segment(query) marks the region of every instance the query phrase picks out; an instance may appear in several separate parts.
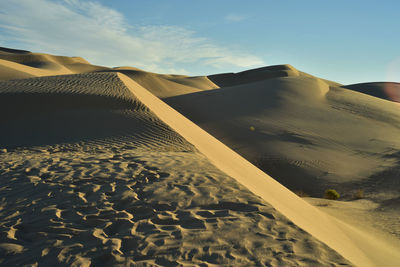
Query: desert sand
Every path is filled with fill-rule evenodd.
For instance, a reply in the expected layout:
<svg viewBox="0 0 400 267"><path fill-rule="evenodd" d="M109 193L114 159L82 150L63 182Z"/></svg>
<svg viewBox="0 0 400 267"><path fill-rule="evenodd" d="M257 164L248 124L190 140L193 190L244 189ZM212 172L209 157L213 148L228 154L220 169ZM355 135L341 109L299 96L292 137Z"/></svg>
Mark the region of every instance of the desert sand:
<svg viewBox="0 0 400 267"><path fill-rule="evenodd" d="M399 199L398 180L400 139L400 116L398 103L335 86L317 78L294 74L288 76L270 75L278 68L286 70L294 67L283 65L254 70L258 74L263 70L266 74L267 79L251 81L245 74L247 83L224 87L219 89L167 98L166 102L178 111L290 189L315 197L322 197L326 188L336 188L346 199L351 199L358 190L363 190L365 194L382 203L391 200Z"/></svg>
<svg viewBox="0 0 400 267"><path fill-rule="evenodd" d="M0 161L0 265L77 266L131 265L170 266L188 265L283 266L394 266L400 265L398 211L398 184L397 179L400 116L398 103L353 90L334 82L321 79L297 70L289 65L274 66L238 73L194 77L151 73L131 67L108 68L92 65L81 58L69 58L2 48L0 52L0 100L1 104ZM319 198L327 187L337 188L347 201L301 198L289 190L300 191ZM366 200L349 201L355 189L364 189ZM368 218L360 226L352 213ZM372 220L379 213L381 220Z"/></svg>
<svg viewBox="0 0 400 267"><path fill-rule="evenodd" d="M347 85L343 86L344 88L349 89L366 94L380 98L396 102L400 102L400 83L388 82L373 82L369 83L364 83Z"/></svg>
<svg viewBox="0 0 400 267"><path fill-rule="evenodd" d="M40 53L32 53L28 51L5 48L0 48L0 80L4 80L45 76L80 73L85 72L108 69L107 67L103 67L92 65L84 59L80 57L71 57L57 56Z"/></svg>

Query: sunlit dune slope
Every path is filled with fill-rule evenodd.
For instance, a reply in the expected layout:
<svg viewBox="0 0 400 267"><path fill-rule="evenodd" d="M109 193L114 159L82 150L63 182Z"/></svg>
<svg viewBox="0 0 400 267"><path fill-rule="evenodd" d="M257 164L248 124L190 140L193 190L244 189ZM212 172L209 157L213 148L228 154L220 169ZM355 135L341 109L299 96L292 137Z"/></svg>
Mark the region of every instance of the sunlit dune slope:
<svg viewBox="0 0 400 267"><path fill-rule="evenodd" d="M115 68L112 70L122 73L126 75L132 79L158 97L163 98L179 95L192 93L201 91L206 90L215 89L219 87L205 76L192 77L181 75L175 75L159 74L148 72L138 69L126 67L121 67L119 68Z"/></svg>
<svg viewBox="0 0 400 267"><path fill-rule="evenodd" d="M124 73L144 87L151 91L155 95L162 98L219 88L205 76L191 77L183 75L179 75L159 74L145 71L131 67L120 67L110 68L92 65L84 59L79 57L68 57L37 53L33 53L28 51L5 48L0 48L0 80L4 80L21 79L34 77L84 73L93 72L119 72Z"/></svg>
<svg viewBox="0 0 400 267"><path fill-rule="evenodd" d="M73 57L57 56L39 53L34 53L27 51L4 48L0 48L0 80L4 80L25 78L43 76L69 74L87 72L106 69L108 68L92 65L81 57Z"/></svg>

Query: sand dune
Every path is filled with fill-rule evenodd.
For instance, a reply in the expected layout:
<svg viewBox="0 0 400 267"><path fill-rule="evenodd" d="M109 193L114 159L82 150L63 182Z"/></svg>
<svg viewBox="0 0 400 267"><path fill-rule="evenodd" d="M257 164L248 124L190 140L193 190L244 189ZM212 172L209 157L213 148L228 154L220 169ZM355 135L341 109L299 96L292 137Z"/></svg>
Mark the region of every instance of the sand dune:
<svg viewBox="0 0 400 267"><path fill-rule="evenodd" d="M305 77L316 78L311 75L304 72L299 71L292 66L288 64L283 65L278 65L262 67L262 68L253 69L237 73L225 73L221 74L209 75L208 78L220 87L228 87L246 84L264 80L282 77ZM319 79L330 85L335 86L339 86L340 84L335 82L323 79Z"/></svg>
<svg viewBox="0 0 400 267"><path fill-rule="evenodd" d="M142 88L138 88L133 82L121 77L136 96L165 122L198 148L214 165L244 185L254 193L261 197L299 226L330 246L357 265L362 266L375 265L379 266L383 264L396 266L400 262L400 258L396 252L400 244L395 243L389 244L382 240L357 229L350 225L336 220L332 217L320 213L314 208L308 205L298 197L227 147L171 108Z"/></svg>
<svg viewBox="0 0 400 267"><path fill-rule="evenodd" d="M39 53L33 53L28 51L12 49L0 47L0 80L8 80L29 78L33 77L50 76L70 74L79 74L93 72L118 72L123 73L133 79L141 85L149 90L158 97L163 98L218 88L219 87L205 76L191 77L183 75L176 75L160 74L148 72L132 67L120 67L110 68L92 65L84 59L79 57L71 57L57 56Z"/></svg>
<svg viewBox="0 0 400 267"><path fill-rule="evenodd" d="M153 94L160 98L164 98L208 90L220 88L205 76L191 77L179 75L169 75L152 73L143 71L138 69L134 69L125 67L115 68L112 70L122 73L126 75L148 90Z"/></svg>
<svg viewBox="0 0 400 267"><path fill-rule="evenodd" d="M344 196L351 196L356 189L364 189L370 193L387 192L392 188L395 177L381 177L384 172L399 170L397 152L400 148L398 136L400 136L400 121L399 108L396 104L374 97L338 87L330 86L323 81L315 78L297 76L272 79L209 91L168 98L166 102L207 131L252 162L290 189L302 191L312 196L321 197L328 187L338 188Z"/></svg>
<svg viewBox="0 0 400 267"><path fill-rule="evenodd" d="M397 103L386 101L388 95L372 96L355 86L346 86L301 72L289 65L271 66L243 72L193 77L152 73L131 67L106 68L91 65L82 58L69 58L2 48L0 54L0 94L1 117L0 146L0 192L0 265L143 265L174 266L181 265L278 266L399 266L400 258L397 252L400 246L390 235L398 233L397 182L400 121ZM305 201L281 185L320 197L327 187L335 187L349 200L357 189L364 189L370 204L361 212L355 202L346 202L342 206L318 201ZM381 232L368 226L374 215L379 218ZM351 213L367 218L360 228ZM346 206L346 213L339 212Z"/></svg>
<svg viewBox="0 0 400 267"><path fill-rule="evenodd" d="M92 65L84 59L79 57L73 57L57 56L39 53L33 53L28 51L4 48L0 46L0 80L5 80L27 78L32 77L45 76L69 74L89 72L107 69L106 67Z"/></svg>
<svg viewBox="0 0 400 267"><path fill-rule="evenodd" d="M167 265L188 264L273 265L339 265L351 264L336 252L291 222L264 200L254 195L235 180L212 165L197 149L155 116L152 111L141 106L135 95L131 93L131 106L118 109L98 105L82 107L55 109L51 112L39 110L26 110L25 116L17 116L5 122L2 134L3 147L8 146L8 152L0 154L1 160L1 238L0 251L2 265L43 264L85 265L146 264ZM57 94L81 94L83 90L104 97L112 96L117 99L127 97L127 89L122 82L118 82L116 73L96 73L83 75L60 76ZM18 80L18 93L30 95L36 93L53 95L48 90L56 77L49 78ZM3 92L16 81L2 82ZM86 82L92 76L92 83Z"/></svg>
<svg viewBox="0 0 400 267"><path fill-rule="evenodd" d="M366 94L380 98L396 102L400 102L400 83L386 82L375 82L371 83L364 83L348 85L343 86L343 88L349 89Z"/></svg>

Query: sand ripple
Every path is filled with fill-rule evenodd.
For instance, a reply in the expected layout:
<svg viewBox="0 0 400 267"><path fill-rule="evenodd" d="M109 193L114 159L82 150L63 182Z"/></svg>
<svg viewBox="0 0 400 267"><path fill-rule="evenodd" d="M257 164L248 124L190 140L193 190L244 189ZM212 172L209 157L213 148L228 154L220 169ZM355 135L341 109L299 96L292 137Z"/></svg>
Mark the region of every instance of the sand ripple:
<svg viewBox="0 0 400 267"><path fill-rule="evenodd" d="M173 266L183 264L216 264L274 266L313 266L335 265L346 262L343 258L286 219L270 206L214 167L201 154L182 152L151 152L141 149L122 149L117 152L110 148L92 150L84 145L68 151L57 151L50 148L16 150L1 155L0 249L2 264L9 265L36 264L94 265L136 264L141 263Z"/></svg>
<svg viewBox="0 0 400 267"><path fill-rule="evenodd" d="M299 228L264 201L250 192L235 180L217 169L190 144L139 103L112 72L63 76L0 82L0 88L3 104L10 117L2 120L0 146L8 148L0 154L0 264L5 266L26 265L63 266L147 265L164 266L194 265L277 266L336 266L349 264L343 257ZM31 102L27 107L23 97ZM99 103L93 99L103 99ZM109 100L115 100L111 106Z"/></svg>

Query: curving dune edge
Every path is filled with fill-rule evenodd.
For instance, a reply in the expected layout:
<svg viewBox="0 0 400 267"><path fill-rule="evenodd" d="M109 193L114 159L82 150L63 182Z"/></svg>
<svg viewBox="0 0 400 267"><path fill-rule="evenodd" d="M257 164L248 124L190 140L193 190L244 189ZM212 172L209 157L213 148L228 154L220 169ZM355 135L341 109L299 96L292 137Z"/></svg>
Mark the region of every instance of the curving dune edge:
<svg viewBox="0 0 400 267"><path fill-rule="evenodd" d="M82 58L56 56L0 47L0 196L0 265L123 266L141 265L162 266L223 265L246 266L400 266L400 242L391 242L399 236L396 205L398 198L396 174L400 166L399 142L398 83L370 83L344 86L297 70L290 65L271 66L242 72L193 77L152 73L129 67L109 68L92 65ZM357 203L349 201L337 204L381 206L368 216L381 214L387 230L394 238L370 232L353 221L341 220L318 208L318 200L305 200L289 190L299 186L319 194L328 184L340 189L365 187L376 202L364 199ZM370 128L376 122L379 127Z"/></svg>
<svg viewBox="0 0 400 267"><path fill-rule="evenodd" d="M396 250L350 227L321 212L304 201L233 151L157 98L145 89L124 75L119 73L118 75L124 83L133 93L136 97L163 121L192 144L210 160L218 168L244 185L252 192L261 197L297 225L338 252L346 258L358 266L376 266L387 265L396 266L400 261L400 257Z"/></svg>

